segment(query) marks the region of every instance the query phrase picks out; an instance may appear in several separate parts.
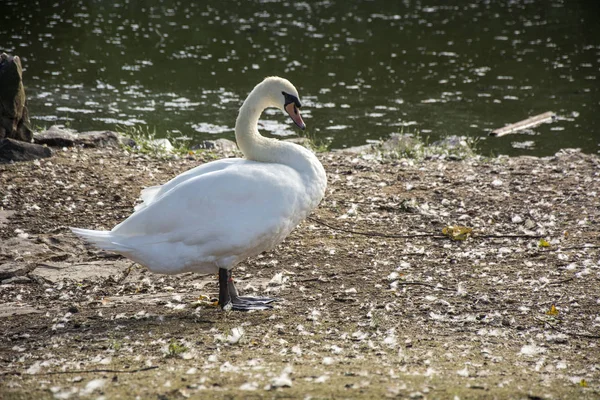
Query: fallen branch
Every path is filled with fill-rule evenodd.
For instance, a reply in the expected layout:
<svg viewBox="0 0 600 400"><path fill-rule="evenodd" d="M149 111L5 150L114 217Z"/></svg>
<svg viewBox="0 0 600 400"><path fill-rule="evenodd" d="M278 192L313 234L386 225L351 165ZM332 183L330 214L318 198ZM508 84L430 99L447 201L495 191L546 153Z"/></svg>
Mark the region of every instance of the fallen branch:
<svg viewBox="0 0 600 400"><path fill-rule="evenodd" d="M570 250L589 249L596 249L600 248L600 246L596 245L584 244L582 245L578 245L576 246L552 248L548 249L548 251L556 251L560 250L561 251Z"/></svg>
<svg viewBox="0 0 600 400"><path fill-rule="evenodd" d="M334 226L313 217L308 217L307 219L318 224L325 226L331 229L348 233L361 235L368 236L385 237L392 238L405 238L426 237L430 237L438 239L446 238L446 236L433 234L414 234L410 235L406 234L387 234L378 232L366 231L356 231L339 227Z"/></svg>
<svg viewBox="0 0 600 400"><path fill-rule="evenodd" d="M399 285L406 286L412 285L419 286L431 287L430 288L443 290L450 291L455 291L454 289L442 287L437 286L421 282L411 281L396 281L398 286Z"/></svg>
<svg viewBox="0 0 600 400"><path fill-rule="evenodd" d="M548 285L558 285L560 284L569 282L574 280L574 277L570 277L565 279L552 282L549 282Z"/></svg>
<svg viewBox="0 0 600 400"><path fill-rule="evenodd" d="M408 239L422 237L429 237L433 239L445 239L450 237L448 236L429 233L415 234L388 234L379 232L367 231L358 231L334 226L313 217L308 217L307 219L313 222L327 227L333 230L366 236L393 238L404 238ZM475 239L511 238L516 238L537 239L542 237L542 235L511 234L510 234L490 234L486 235L469 235L470 238Z"/></svg>
<svg viewBox="0 0 600 400"><path fill-rule="evenodd" d="M560 333L567 335L576 337L580 337L594 339L600 339L600 335L584 334L565 331L562 330L547 321L534 317L534 321L535 320L549 326L552 329Z"/></svg>
<svg viewBox="0 0 600 400"><path fill-rule="evenodd" d="M313 277L311 278L307 278L296 281L302 283L306 282L321 281L321 278L319 277Z"/></svg>
<svg viewBox="0 0 600 400"><path fill-rule="evenodd" d="M24 375L38 376L45 375L56 375L69 374L92 373L134 373L146 371L155 369L160 368L157 366L151 366L130 370L124 370L102 369L83 370L63 371L55 371L39 373L29 374L16 371L8 371L0 372L0 376L11 375L15 375L19 376Z"/></svg>
<svg viewBox="0 0 600 400"><path fill-rule="evenodd" d="M116 281L119 285L120 284L130 275L132 269L135 265L135 263L132 263L123 273L121 277Z"/></svg>
<svg viewBox="0 0 600 400"><path fill-rule="evenodd" d="M538 239L543 237L543 235L520 234L519 234L490 234L486 235L478 235L470 236L475 239L481 238L482 239L493 238L519 238L534 239Z"/></svg>

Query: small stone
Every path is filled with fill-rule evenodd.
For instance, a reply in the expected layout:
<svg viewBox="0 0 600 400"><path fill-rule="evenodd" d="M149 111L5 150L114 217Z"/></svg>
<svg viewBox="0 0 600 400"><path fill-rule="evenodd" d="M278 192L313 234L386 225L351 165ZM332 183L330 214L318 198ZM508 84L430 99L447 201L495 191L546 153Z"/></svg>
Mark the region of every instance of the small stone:
<svg viewBox="0 0 600 400"><path fill-rule="evenodd" d="M236 143L227 139L221 138L214 140L207 140L203 141L200 145L195 145L190 148L193 150L202 149L213 150L217 150L225 152L237 152L238 148Z"/></svg>
<svg viewBox="0 0 600 400"><path fill-rule="evenodd" d="M372 153L374 150L374 146L371 144L365 144L365 145L350 147L345 148L341 149L335 149L332 151L336 152L340 152L350 154L365 154Z"/></svg>
<svg viewBox="0 0 600 400"><path fill-rule="evenodd" d="M94 262L76 263L53 262L41 265L34 269L29 275L34 279L39 278L54 283L65 280L79 281L90 280L106 279L110 277L120 276L123 271L123 267L115 264L107 264L103 261L92 261Z"/></svg>
<svg viewBox="0 0 600 400"><path fill-rule="evenodd" d="M15 277L24 275L33 270L34 266L29 264L14 262L4 263L4 264L0 265L0 278L5 284L4 280Z"/></svg>
<svg viewBox="0 0 600 400"><path fill-rule="evenodd" d="M168 139L162 138L160 139L155 139L150 142L150 146L159 151L164 151L162 152L170 153L172 152L174 148L173 146Z"/></svg>
<svg viewBox="0 0 600 400"><path fill-rule="evenodd" d="M0 228L6 224L11 216L15 213L15 211L5 210L1 210L0 208Z"/></svg>
<svg viewBox="0 0 600 400"><path fill-rule="evenodd" d="M22 284L31 283L32 281L31 279L25 276L16 276L2 281L3 286L5 284Z"/></svg>

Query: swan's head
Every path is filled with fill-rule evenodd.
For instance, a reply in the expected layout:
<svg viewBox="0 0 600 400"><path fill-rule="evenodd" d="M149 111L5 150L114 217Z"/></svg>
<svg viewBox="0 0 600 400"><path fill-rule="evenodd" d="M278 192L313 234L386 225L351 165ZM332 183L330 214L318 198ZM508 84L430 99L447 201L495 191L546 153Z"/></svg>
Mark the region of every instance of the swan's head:
<svg viewBox="0 0 600 400"><path fill-rule="evenodd" d="M301 105L297 90L288 80L278 77L267 77L261 84L264 88L266 93L265 94L269 102L269 106L272 106L286 112L300 129L304 130L306 126L301 117L300 112Z"/></svg>

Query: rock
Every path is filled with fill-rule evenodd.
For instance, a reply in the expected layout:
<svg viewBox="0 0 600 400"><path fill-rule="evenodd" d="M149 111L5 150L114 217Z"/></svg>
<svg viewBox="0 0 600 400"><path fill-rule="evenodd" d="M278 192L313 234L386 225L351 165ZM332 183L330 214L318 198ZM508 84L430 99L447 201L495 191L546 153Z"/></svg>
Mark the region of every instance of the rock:
<svg viewBox="0 0 600 400"><path fill-rule="evenodd" d="M0 210L0 228L1 228L8 222L8 218L10 218L15 212L16 211L6 210Z"/></svg>
<svg viewBox="0 0 600 400"><path fill-rule="evenodd" d="M0 265L0 280L4 281L4 280L18 276L21 276L27 274L35 268L33 265L27 263L19 262L8 262Z"/></svg>
<svg viewBox="0 0 600 400"><path fill-rule="evenodd" d="M199 145L192 146L192 150L202 149L213 150L219 150L225 152L239 152L237 145L234 141L222 138L214 140L205 140Z"/></svg>
<svg viewBox="0 0 600 400"><path fill-rule="evenodd" d="M59 125L53 125L48 130L35 134L33 138L34 142L41 145L45 145L55 147L73 147L78 137L75 131L68 129L64 128Z"/></svg>
<svg viewBox="0 0 600 400"><path fill-rule="evenodd" d="M32 283L31 279L26 276L14 276L14 277L6 279L1 282L3 285L10 284L21 284Z"/></svg>
<svg viewBox="0 0 600 400"><path fill-rule="evenodd" d="M52 154L51 150L47 147L36 144L4 138L6 139L0 139L0 162L21 161L28 161L37 159L50 157Z"/></svg>
<svg viewBox="0 0 600 400"><path fill-rule="evenodd" d="M155 139L149 142L149 145L153 148L158 151L169 153L173 152L174 148L173 146L168 139L162 138L158 139Z"/></svg>
<svg viewBox="0 0 600 400"><path fill-rule="evenodd" d="M106 279L110 277L117 278L121 276L124 270L126 270L131 263L122 261L113 263L108 263L105 261L100 261L96 262L74 263L63 263L59 262L40 265L28 274L34 279L39 278L54 283L65 280L71 280L76 281Z"/></svg>
<svg viewBox="0 0 600 400"><path fill-rule="evenodd" d="M364 144L366 145L356 146L340 149L335 149L331 151L336 152L351 154L364 154L371 153L375 150L372 144Z"/></svg>
<svg viewBox="0 0 600 400"><path fill-rule="evenodd" d="M0 304L0 318L4 318L17 315L34 314L38 314L43 312L29 305L18 302L10 302L8 303Z"/></svg>
<svg viewBox="0 0 600 400"><path fill-rule="evenodd" d="M34 259L46 258L51 252L47 245L34 242L33 240L27 239L20 237L14 237L0 241L0 255L1 255L10 259L25 259L26 261Z"/></svg>
<svg viewBox="0 0 600 400"><path fill-rule="evenodd" d="M415 146L419 145L419 141L412 136L404 134L393 133L390 138L381 144L381 148L384 153L389 152L394 152L405 153L410 151L415 148Z"/></svg>
<svg viewBox="0 0 600 400"><path fill-rule="evenodd" d="M34 143L42 144L53 147L67 147L80 146L89 148L119 147L121 143L134 147L136 142L129 138L121 137L118 133L111 131L91 131L78 133L74 130L66 128L61 125L53 125L47 130L34 135Z"/></svg>
<svg viewBox="0 0 600 400"><path fill-rule="evenodd" d="M91 131L87 132L83 132L79 134L74 144L80 145L84 147L100 148L109 147L120 147L120 141L119 136L116 132L110 131Z"/></svg>
<svg viewBox="0 0 600 400"><path fill-rule="evenodd" d="M7 138L27 142L31 142L33 136L29 124L28 111L26 105L26 98L24 88L22 81L22 69L20 60L18 56L12 57L3 52L0 56L0 139Z"/></svg>
<svg viewBox="0 0 600 400"><path fill-rule="evenodd" d="M454 135L432 143L432 146L443 147L449 149L454 149L458 148L469 147L464 137L461 137Z"/></svg>
<svg viewBox="0 0 600 400"><path fill-rule="evenodd" d="M137 142L133 139L129 137L125 136L119 135L119 143L124 146L131 147L129 148L134 148L137 146Z"/></svg>

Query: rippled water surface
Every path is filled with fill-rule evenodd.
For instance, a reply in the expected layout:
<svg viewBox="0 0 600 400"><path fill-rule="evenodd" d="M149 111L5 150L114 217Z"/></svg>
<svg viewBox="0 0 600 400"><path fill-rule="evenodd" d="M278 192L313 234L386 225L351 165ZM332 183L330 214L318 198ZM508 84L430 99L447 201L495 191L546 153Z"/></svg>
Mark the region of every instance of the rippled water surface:
<svg viewBox="0 0 600 400"><path fill-rule="evenodd" d="M333 148L357 145L398 132L418 133L432 141L452 134L482 138L479 147L482 154L516 154L548 155L564 147L579 147L592 154L600 151L600 1L517 0L513 1L319 1L315 2L261 1L100 1L83 0L77 1L4 1L0 18L0 50L22 57L33 125L43 126L68 122L78 130L115 129L115 125L145 125L175 136L189 136L193 142L219 137L232 138L237 110L248 92L266 75L285 76L296 85L305 104L303 111L310 135L331 139ZM521 134L488 139L489 130L547 111L557 112L558 120ZM297 131L279 111L270 110L261 122L261 131L268 135L297 135Z"/></svg>

